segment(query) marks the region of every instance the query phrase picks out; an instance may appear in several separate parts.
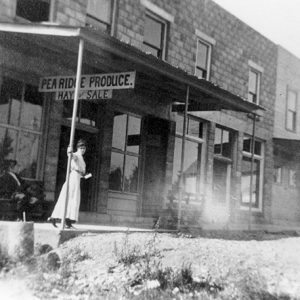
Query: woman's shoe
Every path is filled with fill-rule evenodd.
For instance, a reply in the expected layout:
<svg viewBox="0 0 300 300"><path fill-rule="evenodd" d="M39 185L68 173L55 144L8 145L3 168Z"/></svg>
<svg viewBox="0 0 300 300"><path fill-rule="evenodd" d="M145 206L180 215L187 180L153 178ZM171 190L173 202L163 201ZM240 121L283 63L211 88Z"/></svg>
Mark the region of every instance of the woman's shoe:
<svg viewBox="0 0 300 300"><path fill-rule="evenodd" d="M55 228L57 228L56 221L54 218L48 218L47 221L51 223Z"/></svg>

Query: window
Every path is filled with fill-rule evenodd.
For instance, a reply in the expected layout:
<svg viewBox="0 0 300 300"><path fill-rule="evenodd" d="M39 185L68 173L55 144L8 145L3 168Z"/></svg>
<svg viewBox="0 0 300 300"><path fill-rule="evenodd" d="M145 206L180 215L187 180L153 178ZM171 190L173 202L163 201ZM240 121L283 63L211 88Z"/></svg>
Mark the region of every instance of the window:
<svg viewBox="0 0 300 300"><path fill-rule="evenodd" d="M0 163L3 163L3 160L8 159L14 159L18 161L19 175L23 177L36 179L38 170L39 145L40 145L42 129L43 103L42 95L38 91L37 87L32 86L10 78L5 77L2 82L0 96Z"/></svg>
<svg viewBox="0 0 300 300"><path fill-rule="evenodd" d="M255 141L254 152L254 160L252 168L252 175L251 173L252 157L251 152L252 138L248 136L244 137L243 147L242 170L242 183L241 181L242 196L241 203L242 207L249 207L251 198L252 207L257 210L262 210L262 195L263 173L263 143L259 141ZM250 190L250 189L251 175L252 177L252 196Z"/></svg>
<svg viewBox="0 0 300 300"><path fill-rule="evenodd" d="M257 104L259 104L260 92L260 88L261 74L263 73L264 69L260 66L251 60L248 61L249 68L249 72L248 89L248 101Z"/></svg>
<svg viewBox="0 0 300 300"><path fill-rule="evenodd" d="M209 78L210 58L211 54L211 45L199 39L198 39L197 43L197 47L196 62L195 74L198 78L202 78L207 79Z"/></svg>
<svg viewBox="0 0 300 300"><path fill-rule="evenodd" d="M185 196L185 200L188 202L191 201L195 201L199 198L200 186L201 162L202 157L203 131L203 123L198 120L193 118L189 116L187 121L187 125L185 147L185 155L183 171L183 180ZM177 195L179 186L181 161L182 145L183 123L183 115L177 115L176 122L176 134L174 155L173 164L172 191L173 197Z"/></svg>
<svg viewBox="0 0 300 300"><path fill-rule="evenodd" d="M232 136L231 132L222 128L216 127L215 133L214 150L214 154L220 156L228 158L231 158L232 154Z"/></svg>
<svg viewBox="0 0 300 300"><path fill-rule="evenodd" d="M290 187L296 187L296 171L292 169L289 169L289 182L288 182Z"/></svg>
<svg viewBox="0 0 300 300"><path fill-rule="evenodd" d="M111 0L88 0L87 13L86 21L86 25L92 27L103 30L109 32L111 31L112 17L113 5L113 1Z"/></svg>
<svg viewBox="0 0 300 300"><path fill-rule="evenodd" d="M275 167L274 172L274 182L279 184L282 183L282 168L280 167Z"/></svg>
<svg viewBox="0 0 300 300"><path fill-rule="evenodd" d="M292 131L296 131L296 122L297 104L297 93L293 91L289 90L287 93L287 103L286 122L286 129Z"/></svg>
<svg viewBox="0 0 300 300"><path fill-rule="evenodd" d="M212 50L212 46L216 44L216 43L215 39L214 39L202 32L197 29L196 28L197 43L196 54L195 75L199 78L203 78L208 80L210 76L211 54Z"/></svg>
<svg viewBox="0 0 300 300"><path fill-rule="evenodd" d="M145 16L144 31L144 37L142 49L146 52L148 52L157 57L161 59L165 59L166 45L167 22L155 15L149 12L147 12Z"/></svg>
<svg viewBox="0 0 300 300"><path fill-rule="evenodd" d="M258 104L259 100L259 90L260 74L252 69L250 69L249 72L249 77L248 96L248 101Z"/></svg>
<svg viewBox="0 0 300 300"><path fill-rule="evenodd" d="M141 119L124 113L115 113L113 129L112 148L109 181L109 189L117 191L136 193L138 192L138 178L139 164Z"/></svg>
<svg viewBox="0 0 300 300"><path fill-rule="evenodd" d="M23 18L32 22L38 22L49 21L51 0L17 0L16 7L16 16Z"/></svg>

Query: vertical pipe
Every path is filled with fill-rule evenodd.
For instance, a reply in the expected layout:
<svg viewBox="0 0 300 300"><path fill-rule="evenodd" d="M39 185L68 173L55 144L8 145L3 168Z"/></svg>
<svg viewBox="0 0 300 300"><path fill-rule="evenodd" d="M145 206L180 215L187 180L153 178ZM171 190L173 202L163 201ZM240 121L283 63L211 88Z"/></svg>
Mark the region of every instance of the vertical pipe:
<svg viewBox="0 0 300 300"><path fill-rule="evenodd" d="M63 208L62 218L61 223L61 230L63 230L65 225L65 218L68 204L69 184L70 170L71 164L71 160L73 149L73 145L75 130L76 119L78 103L79 89L81 73L82 65L83 50L84 46L84 40L80 38L79 44L78 59L77 64L76 81L74 99L73 108L72 119L71 128L70 139L68 149L67 151L68 155L68 159L66 177L66 195L65 204Z"/></svg>
<svg viewBox="0 0 300 300"><path fill-rule="evenodd" d="M256 116L257 115L253 114L253 125L252 134L251 153L251 168L250 173L251 171L250 182L250 191L249 210L249 220L248 229L249 231L251 230L252 220L251 222L252 210L252 203L253 185L253 177L254 163L254 159L255 141L255 134Z"/></svg>
<svg viewBox="0 0 300 300"><path fill-rule="evenodd" d="M187 115L188 111L189 95L190 88L191 87L187 86L185 104L184 119L183 128L182 141L181 160L180 169L179 188L179 192L178 213L177 228L179 231L181 222L181 216L182 212L181 211L181 207L183 195L183 171L184 167L185 151L186 130L187 126Z"/></svg>

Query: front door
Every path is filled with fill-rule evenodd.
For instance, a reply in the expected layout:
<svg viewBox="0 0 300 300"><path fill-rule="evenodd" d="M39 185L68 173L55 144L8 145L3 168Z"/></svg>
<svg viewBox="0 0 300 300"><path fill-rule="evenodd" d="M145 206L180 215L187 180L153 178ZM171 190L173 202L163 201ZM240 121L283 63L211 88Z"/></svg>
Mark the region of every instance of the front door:
<svg viewBox="0 0 300 300"><path fill-rule="evenodd" d="M95 175L91 178L86 180L84 179L81 180L81 200L80 211L92 211L93 201L93 194L92 190L95 177L96 173L96 156L96 134L81 130L75 129L74 146L74 151L76 151L76 144L79 139L84 139L87 143L87 150L84 156L84 160L86 164L86 172ZM69 144L70 134L70 127L66 126L62 126L61 131L60 141L59 158L57 170L56 195L56 200L58 197L61 189L64 182L65 182L68 157L67 154L67 148Z"/></svg>

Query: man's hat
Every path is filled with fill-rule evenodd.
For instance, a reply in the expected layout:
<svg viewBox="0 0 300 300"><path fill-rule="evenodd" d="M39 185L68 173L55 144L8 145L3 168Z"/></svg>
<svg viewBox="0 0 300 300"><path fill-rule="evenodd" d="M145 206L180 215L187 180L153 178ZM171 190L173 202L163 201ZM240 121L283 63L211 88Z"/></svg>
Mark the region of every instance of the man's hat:
<svg viewBox="0 0 300 300"><path fill-rule="evenodd" d="M8 167L8 166L13 167L17 165L17 161L12 159L7 159L5 160L4 161L4 165Z"/></svg>

